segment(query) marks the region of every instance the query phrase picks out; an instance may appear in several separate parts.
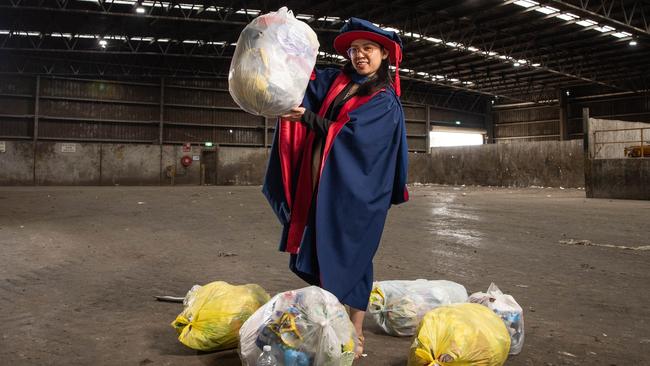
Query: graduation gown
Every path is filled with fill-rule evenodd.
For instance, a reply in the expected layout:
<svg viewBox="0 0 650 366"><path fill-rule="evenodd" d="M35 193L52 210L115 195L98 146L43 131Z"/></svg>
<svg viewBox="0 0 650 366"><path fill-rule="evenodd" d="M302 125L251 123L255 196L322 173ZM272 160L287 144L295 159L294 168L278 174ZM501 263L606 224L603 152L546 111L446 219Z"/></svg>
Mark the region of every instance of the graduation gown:
<svg viewBox="0 0 650 366"><path fill-rule="evenodd" d="M391 87L367 96L355 96L346 101L327 131L316 185L311 174L316 134L301 123L278 119L263 188L263 192L283 227L279 248L291 254L290 269L309 283L318 285L334 294L343 303L362 310L366 310L373 279L372 261L380 241L388 210L392 204L398 204L408 200L408 192L406 188L408 156L404 115L400 100ZM334 99L350 81L349 77L338 69L315 70L308 87L303 102L304 107L324 116Z"/></svg>

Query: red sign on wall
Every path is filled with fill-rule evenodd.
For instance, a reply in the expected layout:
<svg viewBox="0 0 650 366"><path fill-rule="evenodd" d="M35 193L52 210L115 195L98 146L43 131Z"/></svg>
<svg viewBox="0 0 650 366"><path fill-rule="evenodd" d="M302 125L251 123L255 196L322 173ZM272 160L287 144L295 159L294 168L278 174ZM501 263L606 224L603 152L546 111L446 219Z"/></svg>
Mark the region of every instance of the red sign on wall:
<svg viewBox="0 0 650 366"><path fill-rule="evenodd" d="M191 150L191 143L184 143L182 148L182 152L190 152Z"/></svg>

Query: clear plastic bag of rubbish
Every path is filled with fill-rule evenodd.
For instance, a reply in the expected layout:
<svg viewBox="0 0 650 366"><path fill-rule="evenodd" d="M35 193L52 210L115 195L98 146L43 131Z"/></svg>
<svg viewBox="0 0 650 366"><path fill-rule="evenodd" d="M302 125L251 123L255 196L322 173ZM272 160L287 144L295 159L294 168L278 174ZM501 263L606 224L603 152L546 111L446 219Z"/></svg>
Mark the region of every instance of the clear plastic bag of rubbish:
<svg viewBox="0 0 650 366"><path fill-rule="evenodd" d="M473 294L469 297L469 301L473 303L478 303L488 307L501 317L505 324L511 338L511 347L509 353L514 355L520 353L523 347L524 341L524 321L523 310L511 295L505 294L492 282L488 289L487 293L479 292Z"/></svg>
<svg viewBox="0 0 650 366"><path fill-rule="evenodd" d="M354 357L354 350L358 341L354 327L344 307L334 295L318 287L312 286L301 289L284 292L275 296L248 319L241 328L239 353L243 366L254 366L264 346L269 345L280 366L342 366L351 365Z"/></svg>
<svg viewBox="0 0 650 366"><path fill-rule="evenodd" d="M442 305L456 303L467 302L468 297L465 287L455 282L443 280L431 280L419 279L411 281L403 280L374 282L370 298L368 310L379 326L389 334L397 336L411 336L415 334L418 325L425 314L431 310Z"/></svg>
<svg viewBox="0 0 650 366"><path fill-rule="evenodd" d="M238 344L240 327L255 311L269 300L270 296L259 286L255 284L236 286L220 281L215 281L204 286L194 285L183 300L184 309L171 324L178 332L180 342L189 347L196 350L207 351L222 350L236 348Z"/></svg>
<svg viewBox="0 0 650 366"><path fill-rule="evenodd" d="M246 26L240 35L231 63L229 74L229 92L237 104L244 110L252 114L273 117L287 113L290 109L300 105L316 61L319 45L315 32L305 23L296 19L287 7L282 7L278 11L259 16Z"/></svg>
<svg viewBox="0 0 650 366"><path fill-rule="evenodd" d="M500 366L504 364L508 356L508 351L510 344L510 337L501 319L489 309L478 304L468 303L441 306L431 311L426 314L418 327L416 335L410 349L407 366L428 366L435 365L442 366L465 365Z"/></svg>

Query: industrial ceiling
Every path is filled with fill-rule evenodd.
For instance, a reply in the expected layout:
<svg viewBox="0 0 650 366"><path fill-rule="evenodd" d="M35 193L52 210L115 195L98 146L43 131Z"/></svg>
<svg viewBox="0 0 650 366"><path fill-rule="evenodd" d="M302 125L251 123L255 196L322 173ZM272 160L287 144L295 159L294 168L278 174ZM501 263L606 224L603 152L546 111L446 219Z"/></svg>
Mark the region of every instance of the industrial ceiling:
<svg viewBox="0 0 650 366"><path fill-rule="evenodd" d="M543 102L556 98L558 93L577 87L607 92L648 90L650 82L650 0L551 0L547 1L517 0L355 1L186 1L0 0L0 73L121 77L185 76L200 77L222 77L226 75L239 33L256 16L286 6L317 32L321 43L320 64L341 64L342 60L333 53L332 42L343 22L353 15L399 31L405 45L401 74L406 92L437 104L451 95L458 95L456 108L470 111L486 100Z"/></svg>

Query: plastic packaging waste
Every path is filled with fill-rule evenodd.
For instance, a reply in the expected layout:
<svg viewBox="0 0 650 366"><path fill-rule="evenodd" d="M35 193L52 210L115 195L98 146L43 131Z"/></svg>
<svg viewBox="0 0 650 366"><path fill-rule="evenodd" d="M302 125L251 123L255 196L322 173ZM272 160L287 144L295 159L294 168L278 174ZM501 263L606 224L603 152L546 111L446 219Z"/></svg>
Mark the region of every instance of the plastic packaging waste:
<svg viewBox="0 0 650 366"><path fill-rule="evenodd" d="M184 302L184 309L171 324L178 332L180 342L193 349L204 351L222 350L236 348L239 341L239 330L242 325L255 311L269 300L270 296L259 286L255 284L236 286L220 281L216 281L203 286L194 285L185 297Z"/></svg>
<svg viewBox="0 0 650 366"><path fill-rule="evenodd" d="M466 365L499 366L504 364L508 356L508 350L510 346L510 338L504 324L496 314L482 305L469 303L441 306L427 313L418 327L417 334L411 346L407 366L443 366Z"/></svg>
<svg viewBox="0 0 650 366"><path fill-rule="evenodd" d="M493 283L491 283L486 293L480 292L472 294L469 298L469 302L481 304L489 308L499 315L504 322L511 338L511 347L509 353L514 355L520 353L523 347L525 335L524 330L524 319L523 310L511 295L505 294Z"/></svg>
<svg viewBox="0 0 650 366"><path fill-rule="evenodd" d="M372 317L381 328L389 334L397 336L411 336L415 334L418 325L425 314L436 307L449 304L467 302L468 296L465 287L455 282L443 280L431 280L420 279L411 281L402 280L374 282L368 309Z"/></svg>
<svg viewBox="0 0 650 366"><path fill-rule="evenodd" d="M256 362L256 366L277 366L277 361L275 357L272 353L272 348L270 345L266 345L263 347L263 351L258 358Z"/></svg>
<svg viewBox="0 0 650 366"><path fill-rule="evenodd" d="M276 358L279 366L342 366L351 365L354 357L354 350L357 343L357 335L345 309L334 295L318 287L313 286L278 294L256 312L245 322L240 331L240 356L243 366L254 366L264 345L271 345L273 354Z"/></svg>
<svg viewBox="0 0 650 366"><path fill-rule="evenodd" d="M244 110L252 114L273 117L285 114L292 108L300 105L315 64L318 52L319 44L316 34L307 24L295 18L292 12L284 6L277 11L259 16L244 28L240 35L231 63L229 74L229 91L235 102Z"/></svg>

